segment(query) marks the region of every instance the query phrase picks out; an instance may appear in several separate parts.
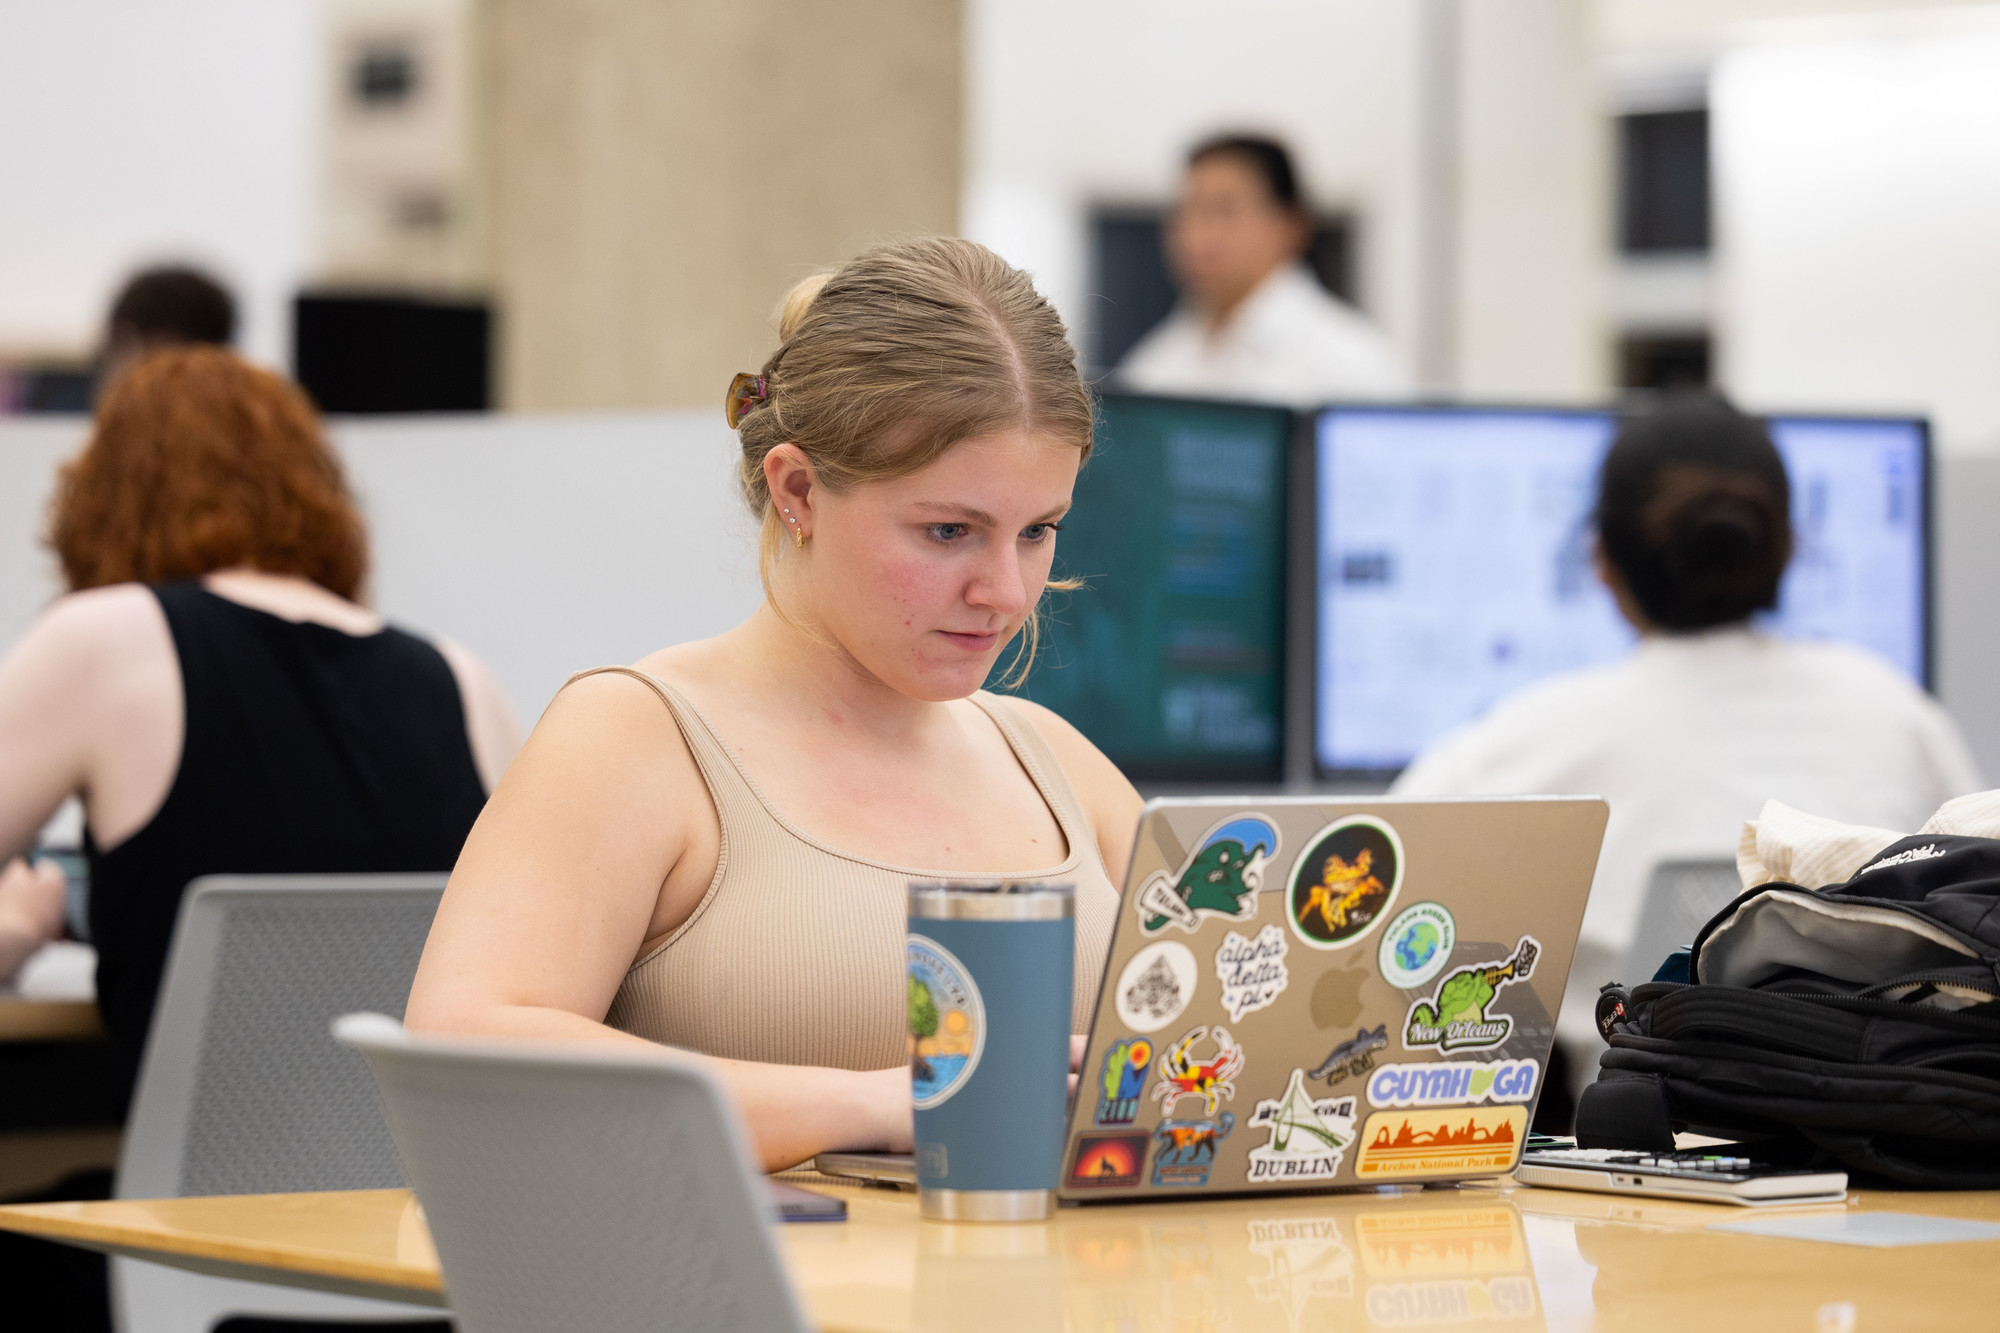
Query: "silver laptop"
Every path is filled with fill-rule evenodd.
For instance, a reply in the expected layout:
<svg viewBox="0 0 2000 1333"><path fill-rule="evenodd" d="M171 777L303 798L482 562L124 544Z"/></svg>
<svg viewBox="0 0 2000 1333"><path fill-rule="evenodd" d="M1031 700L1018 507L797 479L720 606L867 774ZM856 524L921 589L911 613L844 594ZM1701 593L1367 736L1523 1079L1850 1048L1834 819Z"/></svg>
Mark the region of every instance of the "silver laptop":
<svg viewBox="0 0 2000 1333"><path fill-rule="evenodd" d="M1071 1111L1058 1194L1073 1202L1315 1190L1501 1175L1516 1167L1545 1075L1558 1012L1609 809L1599 798L1542 797L1470 799L1269 797L1153 800L1143 812ZM823 1154L820 1169L890 1183L914 1178L909 1159L873 1154Z"/></svg>

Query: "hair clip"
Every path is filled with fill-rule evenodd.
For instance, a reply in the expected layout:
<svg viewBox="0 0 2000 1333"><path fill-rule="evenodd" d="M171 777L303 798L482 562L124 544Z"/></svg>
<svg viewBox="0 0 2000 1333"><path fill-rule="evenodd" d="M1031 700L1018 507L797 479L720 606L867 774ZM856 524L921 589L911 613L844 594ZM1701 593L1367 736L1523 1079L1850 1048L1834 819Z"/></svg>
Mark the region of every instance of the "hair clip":
<svg viewBox="0 0 2000 1333"><path fill-rule="evenodd" d="M736 429L741 419L753 407L769 400L769 382L766 377L744 372L733 376L725 400L725 418L729 429Z"/></svg>

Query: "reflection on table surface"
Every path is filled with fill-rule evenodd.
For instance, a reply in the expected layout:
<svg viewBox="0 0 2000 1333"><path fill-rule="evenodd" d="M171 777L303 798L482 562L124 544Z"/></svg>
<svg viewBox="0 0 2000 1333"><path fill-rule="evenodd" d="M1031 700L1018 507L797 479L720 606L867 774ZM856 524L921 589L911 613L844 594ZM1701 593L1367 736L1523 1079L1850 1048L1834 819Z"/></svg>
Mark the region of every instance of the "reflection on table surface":
<svg viewBox="0 0 2000 1333"><path fill-rule="evenodd" d="M1748 1210L1495 1185L1296 1197L1067 1208L1048 1223L1011 1227L913 1223L911 1198L792 1177L849 1199L849 1225L783 1229L792 1269L814 1319L828 1329L1057 1329L1077 1333L1178 1333L1371 1328L1641 1329L1691 1322L1700 1333L1739 1328L1845 1333L1859 1329L1975 1324L2000 1307L2000 1242L1875 1249L1707 1232L1708 1225L1743 1218ZM1875 1194L1832 1208L1879 1209L2000 1220L2000 1194Z"/></svg>

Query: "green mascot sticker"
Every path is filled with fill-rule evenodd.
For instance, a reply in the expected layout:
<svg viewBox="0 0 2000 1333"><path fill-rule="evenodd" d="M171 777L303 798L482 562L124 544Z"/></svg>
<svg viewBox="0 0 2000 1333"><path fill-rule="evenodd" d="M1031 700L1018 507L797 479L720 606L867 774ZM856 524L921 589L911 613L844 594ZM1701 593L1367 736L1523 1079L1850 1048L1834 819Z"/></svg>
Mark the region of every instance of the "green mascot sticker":
<svg viewBox="0 0 2000 1333"><path fill-rule="evenodd" d="M1500 988L1530 978L1541 946L1532 936L1522 936L1515 952L1506 959L1479 963L1451 972L1439 985L1431 998L1417 1001L1409 1009L1403 1039L1405 1049L1433 1048L1443 1052L1486 1049L1502 1044L1512 1032L1512 1017L1488 1012Z"/></svg>

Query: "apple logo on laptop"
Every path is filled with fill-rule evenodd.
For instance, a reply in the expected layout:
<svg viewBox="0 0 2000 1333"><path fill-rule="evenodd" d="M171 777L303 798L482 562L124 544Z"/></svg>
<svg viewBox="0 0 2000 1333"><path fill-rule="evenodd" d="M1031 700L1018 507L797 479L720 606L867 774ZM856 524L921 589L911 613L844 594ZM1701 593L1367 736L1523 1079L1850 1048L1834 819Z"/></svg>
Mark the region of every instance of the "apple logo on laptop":
<svg viewBox="0 0 2000 1333"><path fill-rule="evenodd" d="M1348 968L1331 969L1322 974L1314 986L1311 995L1311 1016L1315 1027L1321 1030L1353 1027L1363 1012L1362 988L1372 977L1364 965Z"/></svg>

